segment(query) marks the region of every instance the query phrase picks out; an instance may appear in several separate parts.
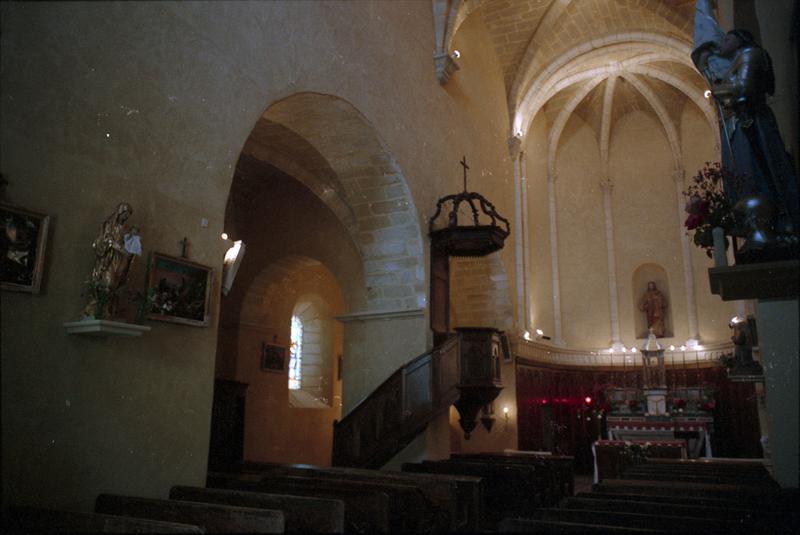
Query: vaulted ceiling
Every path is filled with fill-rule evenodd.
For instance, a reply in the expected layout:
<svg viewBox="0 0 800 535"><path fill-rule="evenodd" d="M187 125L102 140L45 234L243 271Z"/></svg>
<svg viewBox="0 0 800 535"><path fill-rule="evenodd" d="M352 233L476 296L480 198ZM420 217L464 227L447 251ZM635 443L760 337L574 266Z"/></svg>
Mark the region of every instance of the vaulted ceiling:
<svg viewBox="0 0 800 535"><path fill-rule="evenodd" d="M688 101L694 104L705 116L712 130L716 130L715 111L704 95L705 83L692 65L690 57L695 0L463 0L449 5L459 11L450 18L450 44L459 26L467 17L480 16L488 29L502 70L511 120L510 129L513 135L524 137L536 117L543 113L547 121L552 161L564 128L571 118L578 116L594 129L604 162L607 162L609 140L615 124L626 113L638 110L650 115L662 126L678 168L680 160L679 120Z"/></svg>

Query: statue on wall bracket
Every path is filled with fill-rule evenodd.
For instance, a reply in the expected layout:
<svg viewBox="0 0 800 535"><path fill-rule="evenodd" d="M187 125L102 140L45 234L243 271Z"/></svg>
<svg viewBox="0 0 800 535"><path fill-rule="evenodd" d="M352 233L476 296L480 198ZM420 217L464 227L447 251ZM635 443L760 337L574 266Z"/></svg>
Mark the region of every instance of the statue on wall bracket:
<svg viewBox="0 0 800 535"><path fill-rule="evenodd" d="M736 234L745 237L745 242L737 254L737 262L745 263L797 258L800 241L800 199L797 176L790 156L786 151L774 114L766 102L766 97L774 93L774 77L771 58L765 49L758 45L750 32L738 28L724 34L713 14L712 0L697 0L692 60L708 82L719 113L724 192L733 208L737 227Z"/></svg>
<svg viewBox="0 0 800 535"><path fill-rule="evenodd" d="M136 227L128 228L126 223L133 211L129 203L121 202L116 209L101 225L97 235L92 244L94 252L94 265L87 280L88 300L81 317L95 319L109 319L116 315L119 297L119 291L125 284L134 258L142 253L141 239Z"/></svg>

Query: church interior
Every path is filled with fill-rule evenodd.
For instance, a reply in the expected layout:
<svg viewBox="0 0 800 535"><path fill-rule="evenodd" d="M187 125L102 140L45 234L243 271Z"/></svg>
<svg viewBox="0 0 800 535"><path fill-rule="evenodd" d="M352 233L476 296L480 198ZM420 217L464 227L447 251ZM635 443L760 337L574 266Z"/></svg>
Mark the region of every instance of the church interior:
<svg viewBox="0 0 800 535"><path fill-rule="evenodd" d="M770 55L776 88L767 99L796 170L800 153L798 78L800 3L794 0L279 0L219 2L3 2L0 8L2 280L1 302L3 519L35 530L190 532L538 531L547 532L731 529L738 525L797 530L799 341L798 258L742 263L734 237L700 243L700 230L687 222L691 193L724 159L725 113L692 59L698 13L706 9L724 31L745 28Z"/></svg>

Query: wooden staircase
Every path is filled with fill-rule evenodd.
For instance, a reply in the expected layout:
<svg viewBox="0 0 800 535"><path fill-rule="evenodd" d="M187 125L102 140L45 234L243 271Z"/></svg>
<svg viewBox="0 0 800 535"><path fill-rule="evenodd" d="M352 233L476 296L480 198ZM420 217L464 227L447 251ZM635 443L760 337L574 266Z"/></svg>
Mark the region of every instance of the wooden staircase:
<svg viewBox="0 0 800 535"><path fill-rule="evenodd" d="M340 421L334 422L332 465L337 466L368 468L378 468L382 466L409 444L432 420L445 411L459 398L459 361L460 343L458 335L452 335L441 345L415 358L396 371Z"/></svg>

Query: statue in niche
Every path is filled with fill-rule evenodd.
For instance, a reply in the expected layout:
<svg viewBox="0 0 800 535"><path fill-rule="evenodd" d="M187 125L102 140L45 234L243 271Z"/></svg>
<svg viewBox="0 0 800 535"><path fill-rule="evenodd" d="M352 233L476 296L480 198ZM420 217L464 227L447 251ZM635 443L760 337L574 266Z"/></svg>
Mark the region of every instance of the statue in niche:
<svg viewBox="0 0 800 535"><path fill-rule="evenodd" d="M739 233L748 236L741 252L748 252L756 258L766 250L784 250L791 256L796 254L800 224L800 198L797 178L791 158L785 149L774 114L766 103L766 96L774 94L774 77L771 59L767 51L758 45L749 31L738 29L723 33L712 12L712 0L697 0L695 18L693 61L708 82L720 113L720 131L724 192L735 212Z"/></svg>
<svg viewBox="0 0 800 535"><path fill-rule="evenodd" d="M647 290L640 300L638 307L640 311L645 312L647 321L647 326L656 337L662 338L666 335L665 313L668 306L667 301L663 293L658 290L654 281L649 281Z"/></svg>
<svg viewBox="0 0 800 535"><path fill-rule="evenodd" d="M115 211L102 223L97 236L92 244L95 256L93 268L87 281L89 300L83 312L84 317L99 319L112 317L116 313L119 289L125 284L134 258L142 253L141 240L136 226L128 230L126 223L133 211L129 204L123 202L118 205Z"/></svg>

